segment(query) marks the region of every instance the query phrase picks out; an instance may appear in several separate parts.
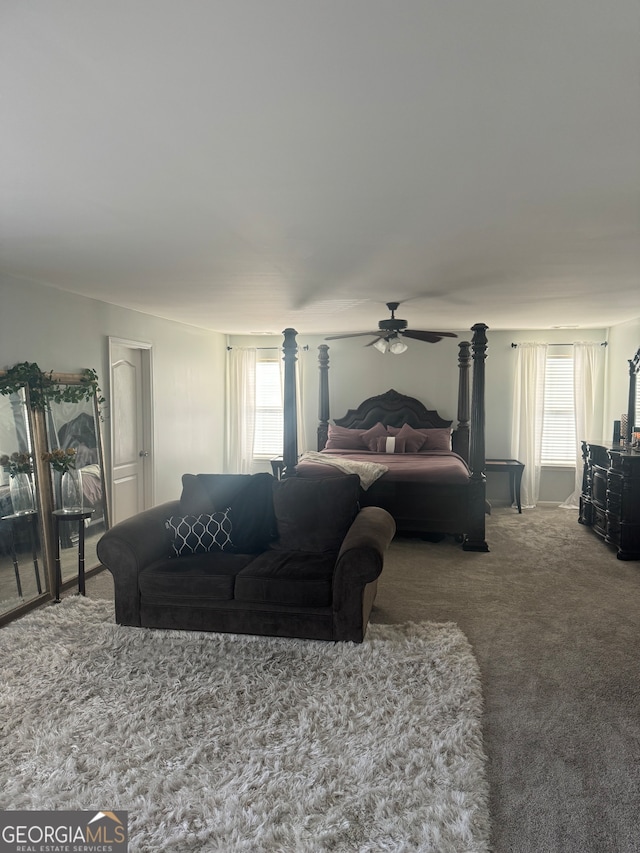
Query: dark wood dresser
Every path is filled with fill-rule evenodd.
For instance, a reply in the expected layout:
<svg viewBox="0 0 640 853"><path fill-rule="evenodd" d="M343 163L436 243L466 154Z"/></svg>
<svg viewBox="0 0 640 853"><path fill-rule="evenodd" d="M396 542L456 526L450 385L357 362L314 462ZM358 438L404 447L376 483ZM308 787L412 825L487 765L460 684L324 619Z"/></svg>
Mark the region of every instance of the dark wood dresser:
<svg viewBox="0 0 640 853"><path fill-rule="evenodd" d="M623 560L640 560L640 453L616 448L601 442L582 441L582 450L584 466L579 522L589 526L609 544L617 548L617 558Z"/></svg>

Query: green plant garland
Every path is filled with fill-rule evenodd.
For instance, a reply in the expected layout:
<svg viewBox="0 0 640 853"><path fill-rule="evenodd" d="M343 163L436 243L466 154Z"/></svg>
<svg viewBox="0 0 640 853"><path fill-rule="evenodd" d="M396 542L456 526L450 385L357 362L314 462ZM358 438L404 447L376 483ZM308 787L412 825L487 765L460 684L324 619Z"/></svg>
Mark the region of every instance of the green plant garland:
<svg viewBox="0 0 640 853"><path fill-rule="evenodd" d="M95 397L99 409L105 401L98 383L98 377L96 371L92 369L85 369L82 373L79 385L72 385L58 382L53 379L53 371L45 372L41 370L37 363L30 363L25 361L8 368L4 376L0 376L0 394L7 395L18 392L25 384L29 389L29 398L31 409L44 412L49 409L51 403L88 401Z"/></svg>

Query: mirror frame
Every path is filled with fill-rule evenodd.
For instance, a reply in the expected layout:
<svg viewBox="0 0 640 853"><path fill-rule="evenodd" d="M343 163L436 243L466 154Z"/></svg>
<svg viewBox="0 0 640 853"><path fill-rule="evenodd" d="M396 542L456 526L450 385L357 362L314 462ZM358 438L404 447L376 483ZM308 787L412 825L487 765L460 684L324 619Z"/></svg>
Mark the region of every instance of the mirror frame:
<svg viewBox="0 0 640 853"><path fill-rule="evenodd" d="M50 465L41 458L49 449L46 421L46 412L31 406L28 384L24 384L25 389L27 416L33 444L35 482L36 486L36 504L40 518L41 550L43 571L46 578L46 590L28 601L12 609L0 614L0 627L9 622L40 606L52 602L55 597L55 546L53 517L52 512L55 507L53 491L53 479ZM105 470L104 449L98 398L94 394L92 402L95 420L98 458L100 465L104 505L104 522L105 530L109 528L111 517ZM86 373L56 373L52 372L47 374L57 385L86 385ZM90 577L101 569L99 564L86 568L85 577ZM77 583L77 576L62 583L62 590L68 589ZM0 376L5 375L6 371L0 369Z"/></svg>
<svg viewBox="0 0 640 853"><path fill-rule="evenodd" d="M628 360L629 368L629 387L628 408L626 429L626 433L623 437L627 448L631 447L634 427L636 426L636 393L637 377L640 372L640 347L636 352L633 358Z"/></svg>
<svg viewBox="0 0 640 853"><path fill-rule="evenodd" d="M25 394L26 416L33 449L33 461L35 493L34 497L38 514L38 525L40 536L40 563L46 582L44 591L15 607L4 612L0 613L0 626L5 624L52 600L53 592L50 555L52 554L48 520L50 516L49 505L46 498L47 484L50 478L48 467L41 459L41 452L46 436L43 432L44 424L43 418L38 416L43 414L32 408L29 393L29 385L25 382L22 386ZM1 370L0 375L5 373Z"/></svg>
<svg viewBox="0 0 640 853"><path fill-rule="evenodd" d="M105 532L109 529L111 516L105 469L104 445L101 426L102 422L98 394L91 396L90 403L93 414L96 439L96 449L100 471L100 480L102 496L103 518L103 524ZM84 384L84 374L72 374L53 373L52 378L57 385L74 385L79 386ZM54 496L54 478L53 473L50 469L47 479L48 501L50 508L48 519L52 519L51 511L55 508L56 504ZM67 590L78 583L77 570L74 575L61 580L61 591ZM100 569L100 563L87 564L84 574L86 579L97 573ZM50 541L52 550L51 556L55 582L55 530L52 523L51 537ZM44 436L44 451L53 450L48 429L45 425ZM43 417L45 424L49 422L46 411Z"/></svg>

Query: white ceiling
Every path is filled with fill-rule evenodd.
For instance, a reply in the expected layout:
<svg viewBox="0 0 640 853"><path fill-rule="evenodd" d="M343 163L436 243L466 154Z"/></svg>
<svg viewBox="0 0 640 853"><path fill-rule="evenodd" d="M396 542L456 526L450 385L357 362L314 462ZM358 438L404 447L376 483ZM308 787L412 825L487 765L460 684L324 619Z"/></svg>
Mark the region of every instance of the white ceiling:
<svg viewBox="0 0 640 853"><path fill-rule="evenodd" d="M398 313L414 328L463 330L479 320L496 329L609 326L640 316L640 32L638 0L90 0L3 0L0 10L0 272L179 321L227 333L279 332L288 325L305 334L368 330L386 315L385 301L408 301Z"/></svg>

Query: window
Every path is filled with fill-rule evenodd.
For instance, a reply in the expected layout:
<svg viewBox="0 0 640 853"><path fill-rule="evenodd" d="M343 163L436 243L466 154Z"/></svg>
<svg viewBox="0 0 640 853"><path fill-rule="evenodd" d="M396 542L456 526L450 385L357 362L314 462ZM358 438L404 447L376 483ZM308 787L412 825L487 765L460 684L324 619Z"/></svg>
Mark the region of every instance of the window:
<svg viewBox="0 0 640 853"><path fill-rule="evenodd" d="M572 356L558 355L547 355L546 359L541 462L546 465L575 465L576 449L574 395L574 361Z"/></svg>
<svg viewBox="0 0 640 853"><path fill-rule="evenodd" d="M281 374L281 366L279 361L257 361L256 366L256 392L255 431L253 453L254 457L270 457L282 454L283 448L283 404Z"/></svg>

